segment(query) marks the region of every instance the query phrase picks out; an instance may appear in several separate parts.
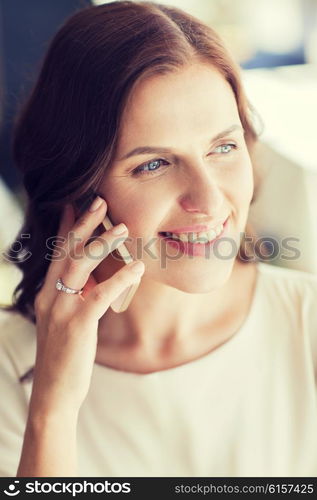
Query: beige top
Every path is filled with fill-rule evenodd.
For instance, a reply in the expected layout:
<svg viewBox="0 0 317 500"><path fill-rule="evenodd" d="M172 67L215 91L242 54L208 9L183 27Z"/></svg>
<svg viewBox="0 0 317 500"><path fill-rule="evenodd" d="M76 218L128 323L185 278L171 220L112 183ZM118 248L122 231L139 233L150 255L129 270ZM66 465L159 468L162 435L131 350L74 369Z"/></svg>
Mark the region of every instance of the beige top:
<svg viewBox="0 0 317 500"><path fill-rule="evenodd" d="M303 272L280 268L260 263L255 293L249 315L241 328L232 338L213 351L194 361L172 368L149 374L130 373L95 364L89 392L80 412L78 430L78 445L80 476L232 476L317 476L317 409L316 386L317 358L317 276ZM21 315L0 311L0 440L0 476L15 476L20 455L32 382L19 383L18 378L34 364L36 327Z"/></svg>

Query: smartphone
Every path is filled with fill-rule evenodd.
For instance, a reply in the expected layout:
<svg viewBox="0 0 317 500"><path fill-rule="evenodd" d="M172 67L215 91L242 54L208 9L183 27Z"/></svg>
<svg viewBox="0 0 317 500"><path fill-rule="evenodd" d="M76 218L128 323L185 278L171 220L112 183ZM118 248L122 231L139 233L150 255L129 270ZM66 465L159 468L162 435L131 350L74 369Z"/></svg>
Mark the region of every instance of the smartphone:
<svg viewBox="0 0 317 500"><path fill-rule="evenodd" d="M114 302L110 304L110 306L114 312L118 313L126 310L131 302L134 295L140 283L140 280L139 282L129 286ZM132 257L124 243L121 243L121 245L117 247L114 251L121 257L125 265L133 261ZM102 223L106 230L112 229L113 225L108 215L106 215Z"/></svg>

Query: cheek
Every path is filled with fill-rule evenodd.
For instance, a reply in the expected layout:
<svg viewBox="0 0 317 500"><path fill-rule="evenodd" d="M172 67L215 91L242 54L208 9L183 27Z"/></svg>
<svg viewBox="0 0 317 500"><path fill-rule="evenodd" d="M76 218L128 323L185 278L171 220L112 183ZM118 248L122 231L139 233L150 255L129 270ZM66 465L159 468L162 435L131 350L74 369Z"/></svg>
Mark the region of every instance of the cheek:
<svg viewBox="0 0 317 500"><path fill-rule="evenodd" d="M129 234L132 237L149 235L153 236L153 228L160 225L160 220L164 213L164 198L160 190L154 190L146 186L146 182L135 187L131 188L114 186L109 185L107 190L102 191L108 203L109 216L113 224L117 224L121 222L125 223L129 229Z"/></svg>
<svg viewBox="0 0 317 500"><path fill-rule="evenodd" d="M124 213L125 220L127 224L130 229L130 234L141 235L147 234L150 230L155 224L155 214L157 214L157 210L155 210L155 203L151 200L146 197L138 196L130 199L128 204Z"/></svg>

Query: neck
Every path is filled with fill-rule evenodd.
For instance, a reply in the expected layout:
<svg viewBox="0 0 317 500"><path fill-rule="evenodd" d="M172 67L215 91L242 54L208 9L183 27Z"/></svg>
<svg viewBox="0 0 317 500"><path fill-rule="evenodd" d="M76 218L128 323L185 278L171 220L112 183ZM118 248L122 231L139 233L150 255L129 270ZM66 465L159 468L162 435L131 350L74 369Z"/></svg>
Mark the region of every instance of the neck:
<svg viewBox="0 0 317 500"><path fill-rule="evenodd" d="M193 294L184 292L172 287L144 277L128 309L122 313L118 314L109 309L99 322L98 337L98 346L118 351L123 350L146 353L152 357L162 355L162 353L171 352L175 349L179 350L182 345L199 342L197 333L205 334L214 328L216 338L216 332L221 331L233 315L238 314L241 304L237 302L239 284L241 284L241 273L248 266L236 260L229 278L223 286L210 292L202 294Z"/></svg>

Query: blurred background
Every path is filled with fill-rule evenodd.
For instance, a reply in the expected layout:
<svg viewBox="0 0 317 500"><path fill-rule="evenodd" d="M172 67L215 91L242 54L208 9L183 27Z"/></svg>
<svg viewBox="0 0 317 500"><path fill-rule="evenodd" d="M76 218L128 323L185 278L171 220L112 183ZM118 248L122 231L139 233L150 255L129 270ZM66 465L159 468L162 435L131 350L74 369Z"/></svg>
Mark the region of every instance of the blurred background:
<svg viewBox="0 0 317 500"><path fill-rule="evenodd" d="M259 165L262 177L260 193L250 212L250 220L271 254L270 264L317 273L317 147L315 118L317 114L317 0L160 0L160 3L178 6L199 18L217 30L241 67L248 98L257 111L263 123L263 129L259 150ZM86 5L108 3L100 0L0 0L0 253L0 303L10 303L13 290L20 278L19 272L5 260L4 251L14 240L22 224L25 205L25 197L20 177L12 162L11 151L12 128L16 111L36 79L39 66L52 37L67 17ZM298 251L285 249L286 244ZM279 243L273 245L271 238Z"/></svg>

